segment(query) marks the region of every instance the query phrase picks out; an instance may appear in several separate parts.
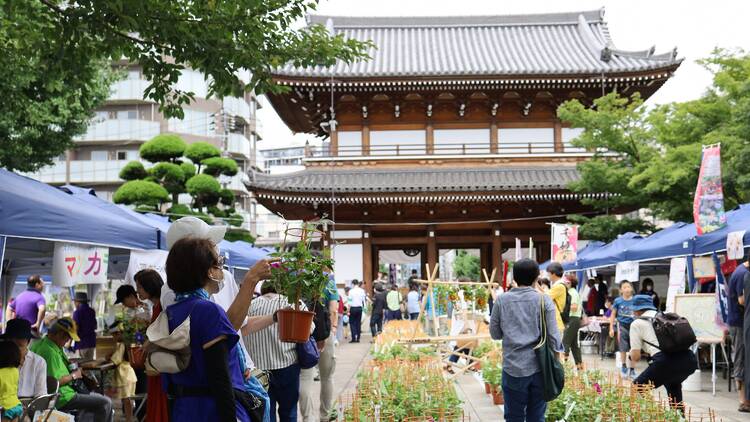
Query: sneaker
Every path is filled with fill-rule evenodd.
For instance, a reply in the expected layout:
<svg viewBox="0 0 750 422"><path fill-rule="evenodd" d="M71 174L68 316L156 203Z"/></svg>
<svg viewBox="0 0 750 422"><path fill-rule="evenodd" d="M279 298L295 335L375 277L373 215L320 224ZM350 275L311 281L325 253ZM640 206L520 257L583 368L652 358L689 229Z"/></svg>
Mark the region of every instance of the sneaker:
<svg viewBox="0 0 750 422"><path fill-rule="evenodd" d="M637 378L637 374L634 368L631 368L629 373L629 377L631 380L635 380Z"/></svg>
<svg viewBox="0 0 750 422"><path fill-rule="evenodd" d="M628 377L628 370L626 367L622 367L620 373L621 378L623 379L627 379Z"/></svg>

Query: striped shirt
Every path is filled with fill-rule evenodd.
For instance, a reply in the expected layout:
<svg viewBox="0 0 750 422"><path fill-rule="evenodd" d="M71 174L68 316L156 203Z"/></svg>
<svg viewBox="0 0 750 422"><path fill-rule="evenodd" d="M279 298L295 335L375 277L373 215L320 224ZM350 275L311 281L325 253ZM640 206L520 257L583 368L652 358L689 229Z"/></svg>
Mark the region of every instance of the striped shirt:
<svg viewBox="0 0 750 422"><path fill-rule="evenodd" d="M295 343L282 342L279 340L277 322L245 337L247 348L251 358L257 368L264 370L272 370L286 368L298 362ZM276 310L291 306L286 297L271 293L253 299L248 314L251 317L272 315ZM301 309L307 310L303 303Z"/></svg>

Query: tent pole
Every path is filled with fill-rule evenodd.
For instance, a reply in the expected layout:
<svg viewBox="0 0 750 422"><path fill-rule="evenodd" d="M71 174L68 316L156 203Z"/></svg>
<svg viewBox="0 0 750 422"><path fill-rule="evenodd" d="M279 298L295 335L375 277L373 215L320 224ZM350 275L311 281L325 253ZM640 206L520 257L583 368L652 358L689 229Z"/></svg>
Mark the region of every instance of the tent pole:
<svg viewBox="0 0 750 422"><path fill-rule="evenodd" d="M2 308L1 312L0 319L3 323L2 326L5 327L5 312L8 302L9 302L8 295L10 293L7 288L6 283L4 279L4 274L3 270L5 267L4 260L5 252L5 248L7 241L7 236L0 236L0 292L2 295Z"/></svg>

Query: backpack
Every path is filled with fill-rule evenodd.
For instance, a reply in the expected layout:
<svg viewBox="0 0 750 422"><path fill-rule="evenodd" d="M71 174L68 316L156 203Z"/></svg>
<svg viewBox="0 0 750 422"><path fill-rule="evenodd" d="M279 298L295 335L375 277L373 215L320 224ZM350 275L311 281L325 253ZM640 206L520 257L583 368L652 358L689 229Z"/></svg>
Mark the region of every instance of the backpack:
<svg viewBox="0 0 750 422"><path fill-rule="evenodd" d="M565 304L562 310L561 311L561 317L564 324L568 324L570 320L570 310L572 299L572 298L568 291L568 288L566 288L566 299Z"/></svg>
<svg viewBox="0 0 750 422"><path fill-rule="evenodd" d="M688 350L697 340L695 333L687 319L675 313L666 313L658 312L655 317L642 317L639 318L651 322L659 344L657 345L651 343L644 340L645 342L667 354Z"/></svg>
<svg viewBox="0 0 750 422"><path fill-rule="evenodd" d="M330 336L331 332L330 312L328 307L328 303L321 299L317 302L313 301L306 302L309 311L315 312L313 319L315 326L312 336L316 341L324 341Z"/></svg>
<svg viewBox="0 0 750 422"><path fill-rule="evenodd" d="M180 325L170 332L168 324L168 311L164 310L147 329L146 333L148 341L144 344L145 362L145 368L148 375L162 373L175 374L183 371L189 364L191 358L190 339L190 328L191 320L190 313Z"/></svg>

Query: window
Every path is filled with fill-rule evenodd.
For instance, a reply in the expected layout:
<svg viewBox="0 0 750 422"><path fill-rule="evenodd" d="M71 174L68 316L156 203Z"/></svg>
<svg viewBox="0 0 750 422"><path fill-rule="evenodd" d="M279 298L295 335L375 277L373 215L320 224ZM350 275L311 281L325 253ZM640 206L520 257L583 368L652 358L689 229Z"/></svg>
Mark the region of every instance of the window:
<svg viewBox="0 0 750 422"><path fill-rule="evenodd" d="M116 159L119 160L127 160L127 151L117 151L116 154Z"/></svg>
<svg viewBox="0 0 750 422"><path fill-rule="evenodd" d="M442 129L440 130L434 130L434 154L438 155L443 154L448 154L452 155L457 154L485 154L489 153L489 146L490 136L489 129Z"/></svg>
<svg viewBox="0 0 750 422"><path fill-rule="evenodd" d="M138 155L137 151L133 150L119 150L117 151L116 152L116 159L119 160L136 160L138 159Z"/></svg>
<svg viewBox="0 0 750 422"><path fill-rule="evenodd" d="M498 136L498 147L500 153L520 154L537 153L554 153L554 128L500 128Z"/></svg>
<svg viewBox="0 0 750 422"><path fill-rule="evenodd" d="M583 133L583 129L579 128L562 128L562 140L565 153L566 152L586 152L585 148L577 148L572 145L572 141Z"/></svg>
<svg viewBox="0 0 750 422"><path fill-rule="evenodd" d="M96 111L95 113L94 122L102 122L108 119L109 119L109 112L105 111Z"/></svg>
<svg viewBox="0 0 750 422"><path fill-rule="evenodd" d="M137 119L138 114L136 110L120 110L122 111L117 111L117 119L124 120L132 120Z"/></svg>
<svg viewBox="0 0 750 422"><path fill-rule="evenodd" d="M91 151L91 160L94 161L107 161L108 159L108 151L104 150L106 151Z"/></svg>

